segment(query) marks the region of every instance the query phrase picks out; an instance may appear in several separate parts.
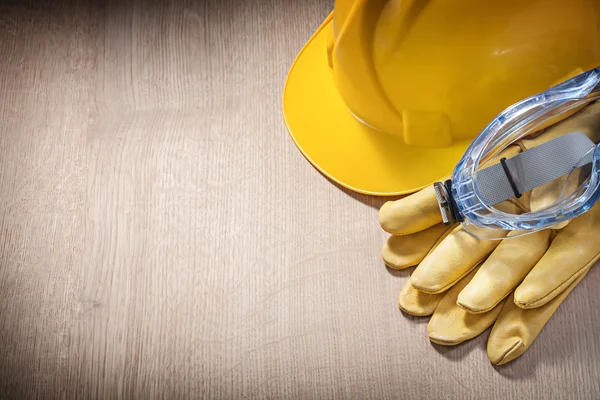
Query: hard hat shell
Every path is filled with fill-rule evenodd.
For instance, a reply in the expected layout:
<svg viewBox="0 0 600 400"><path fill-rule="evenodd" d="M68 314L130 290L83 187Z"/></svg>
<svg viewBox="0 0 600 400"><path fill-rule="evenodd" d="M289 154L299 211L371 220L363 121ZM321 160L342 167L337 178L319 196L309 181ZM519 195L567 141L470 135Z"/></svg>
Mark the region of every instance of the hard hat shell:
<svg viewBox="0 0 600 400"><path fill-rule="evenodd" d="M324 174L341 185L361 193L380 195L395 195L413 192L449 174L472 139L501 111L517 101L543 91L582 72L600 65L600 2L587 0L506 0L500 1L448 0L337 0L334 9L300 52L289 72L283 95L283 113L290 135L307 159Z"/></svg>

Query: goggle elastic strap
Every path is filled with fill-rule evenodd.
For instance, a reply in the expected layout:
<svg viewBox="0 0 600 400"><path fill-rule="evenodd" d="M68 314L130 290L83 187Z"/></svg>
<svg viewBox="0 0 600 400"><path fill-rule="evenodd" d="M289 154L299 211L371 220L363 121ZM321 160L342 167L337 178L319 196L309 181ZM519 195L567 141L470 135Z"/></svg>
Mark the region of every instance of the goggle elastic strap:
<svg viewBox="0 0 600 400"><path fill-rule="evenodd" d="M595 145L586 135L580 132L572 132L530 149L510 158L502 158L499 163L476 172L474 179L482 200L490 207L514 197L519 198L524 193L568 174L574 170L589 164L593 161L593 152ZM460 210L466 206L457 203L453 195L451 179L443 183L437 182L433 185L444 224L450 225L456 222L464 222L464 216Z"/></svg>

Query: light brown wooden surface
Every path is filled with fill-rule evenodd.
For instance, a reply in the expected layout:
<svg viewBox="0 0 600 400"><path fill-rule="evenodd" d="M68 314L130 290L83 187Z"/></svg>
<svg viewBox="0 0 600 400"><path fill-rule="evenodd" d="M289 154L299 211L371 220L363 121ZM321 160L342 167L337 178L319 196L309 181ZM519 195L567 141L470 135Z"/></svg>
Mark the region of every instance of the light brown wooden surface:
<svg viewBox="0 0 600 400"><path fill-rule="evenodd" d="M287 70L299 49L332 7L331 0L211 1L59 2L24 5L14 2L0 5L0 397L5 398L410 398L516 398L525 399L600 398L600 299L600 272L596 267L570 296L525 356L502 368L491 367L485 354L486 335L454 349L431 345L426 336L426 320L406 317L396 307L396 297L409 272L389 272L380 261L380 247L385 237L378 226L377 211L383 200L352 194L328 182L308 164L290 141L281 118L280 96Z"/></svg>

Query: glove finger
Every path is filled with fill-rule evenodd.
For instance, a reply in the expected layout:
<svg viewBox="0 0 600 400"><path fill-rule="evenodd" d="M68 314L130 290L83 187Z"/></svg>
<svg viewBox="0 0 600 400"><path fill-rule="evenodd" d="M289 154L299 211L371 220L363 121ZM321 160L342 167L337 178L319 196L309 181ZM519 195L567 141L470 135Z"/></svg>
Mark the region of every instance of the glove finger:
<svg viewBox="0 0 600 400"><path fill-rule="evenodd" d="M429 316L433 313L441 300L444 296L444 293L436 294L428 294L417 290L407 281L401 291L398 298L398 306L402 311L415 316Z"/></svg>
<svg viewBox="0 0 600 400"><path fill-rule="evenodd" d="M530 234L503 240L482 265L473 278L459 294L457 304L472 313L479 313L489 311L513 291L542 257L550 244L552 230L544 230Z"/></svg>
<svg viewBox="0 0 600 400"><path fill-rule="evenodd" d="M411 284L417 289L424 292L433 294L445 291L457 282L473 269L499 245L500 241L496 240L479 240L468 233L459 225L450 233L424 258L410 278ZM488 235L498 236L498 231L479 229L476 234L481 237Z"/></svg>
<svg viewBox="0 0 600 400"><path fill-rule="evenodd" d="M419 232L404 236L390 236L383 245L382 252L382 256L384 261L387 266L393 269L402 269L419 264L423 259L436 245L445 235L451 231L451 228L442 224L438 224Z"/></svg>
<svg viewBox="0 0 600 400"><path fill-rule="evenodd" d="M575 280L591 265L597 260L600 254L600 206L595 206L586 213L574 219L563 229L559 231L548 250L515 291L514 300L517 305L522 308L533 308L542 306L550 301L559 294Z"/></svg>
<svg viewBox="0 0 600 400"><path fill-rule="evenodd" d="M511 295L506 301L496 322L493 327L488 340L487 351L489 360L494 364L501 365L513 360L523 354L531 345L547 322L567 296L583 278L589 270L589 266L570 285L551 301L540 307L532 309L523 309L518 307L514 302Z"/></svg>
<svg viewBox="0 0 600 400"><path fill-rule="evenodd" d="M475 270L466 276L446 293L440 301L431 318L428 325L428 334L431 341L438 344L445 345L456 345L479 335L494 323L500 312L503 302L502 302L488 312L477 314L473 314L458 306L456 302L459 294L472 278L475 274Z"/></svg>
<svg viewBox="0 0 600 400"><path fill-rule="evenodd" d="M381 208L379 212L379 216L381 227L390 234L405 235L421 231L433 226L442 222L442 218L432 184L420 191L399 200L387 202Z"/></svg>

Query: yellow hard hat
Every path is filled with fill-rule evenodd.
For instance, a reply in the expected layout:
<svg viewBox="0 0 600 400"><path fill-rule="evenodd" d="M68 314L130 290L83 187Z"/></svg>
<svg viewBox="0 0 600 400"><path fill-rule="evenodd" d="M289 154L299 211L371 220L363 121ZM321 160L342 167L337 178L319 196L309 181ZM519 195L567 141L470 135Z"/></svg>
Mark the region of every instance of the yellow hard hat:
<svg viewBox="0 0 600 400"><path fill-rule="evenodd" d="M395 195L413 192L449 174L471 141L494 117L511 104L547 89L582 72L600 65L600 1L588 0L453 0L337 0L334 9L300 52L289 72L283 94L283 113L289 132L299 149L313 165L332 180L354 191L376 195Z"/></svg>

